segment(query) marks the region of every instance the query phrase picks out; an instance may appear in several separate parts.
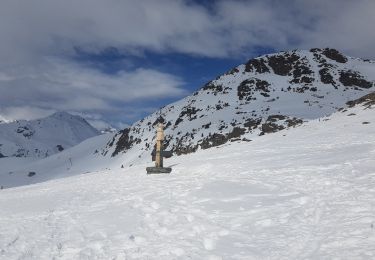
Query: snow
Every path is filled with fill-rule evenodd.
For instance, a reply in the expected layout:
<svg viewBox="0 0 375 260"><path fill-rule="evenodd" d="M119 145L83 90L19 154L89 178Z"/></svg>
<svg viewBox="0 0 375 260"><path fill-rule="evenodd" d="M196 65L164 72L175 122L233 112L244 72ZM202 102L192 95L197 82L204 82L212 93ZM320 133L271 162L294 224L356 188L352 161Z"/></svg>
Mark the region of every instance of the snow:
<svg viewBox="0 0 375 260"><path fill-rule="evenodd" d="M94 171L106 170L111 161L112 158L103 158L98 151L101 147L105 147L106 143L112 138L114 134L104 134L87 139L78 145L59 153L37 161L35 158L1 158L0 163L5 166L0 168L0 185L6 188L40 182L52 179L66 177L83 173ZM35 175L31 177L28 174L33 171Z"/></svg>
<svg viewBox="0 0 375 260"><path fill-rule="evenodd" d="M28 157L43 158L53 154L57 153L61 150L66 149L75 145L90 137L96 136L100 133L90 125L81 117L72 115L65 112L57 112L45 118L30 121L22 120L9 123L0 124L0 152L3 156L12 157Z"/></svg>
<svg viewBox="0 0 375 260"><path fill-rule="evenodd" d="M116 163L108 161L107 169L26 186L0 190L0 259L335 259L375 259L375 131L375 110L356 107L345 112L338 112L329 117L311 121L299 127L264 136L251 142L235 142L183 156L177 156L166 160L165 164L173 168L171 175L146 175L145 168L150 162L122 169ZM91 163L86 156L82 162Z"/></svg>

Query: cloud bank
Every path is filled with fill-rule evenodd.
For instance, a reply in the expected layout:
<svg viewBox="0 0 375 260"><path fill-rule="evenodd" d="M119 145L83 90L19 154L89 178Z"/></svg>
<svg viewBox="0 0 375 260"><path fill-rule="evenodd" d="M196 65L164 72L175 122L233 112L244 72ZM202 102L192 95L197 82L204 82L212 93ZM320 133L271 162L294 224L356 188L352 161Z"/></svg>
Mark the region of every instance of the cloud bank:
<svg viewBox="0 0 375 260"><path fill-rule="evenodd" d="M99 53L108 48L115 48L122 54L138 56L149 52L161 54L172 53L218 58L239 57L245 59L256 54L258 48L268 48L278 50L331 46L337 48L349 55L374 58L375 35L372 28L375 23L375 0L334 0L328 1L318 0L312 1L296 0L284 1L270 0L238 1L234 0L208 1L203 6L200 1L182 0L145 0L141 1L119 0L67 0L63 1L55 0L3 0L0 5L0 113L5 117L18 119L42 116L56 110L65 110L95 114L107 117L112 113L127 113L121 110L134 101L144 101L166 97L178 97L187 93L183 88L185 79L157 69L141 67L133 69L125 69L109 74L76 60L77 48L89 53ZM145 106L137 108L143 110L152 108ZM136 112L131 111L132 117L136 119Z"/></svg>

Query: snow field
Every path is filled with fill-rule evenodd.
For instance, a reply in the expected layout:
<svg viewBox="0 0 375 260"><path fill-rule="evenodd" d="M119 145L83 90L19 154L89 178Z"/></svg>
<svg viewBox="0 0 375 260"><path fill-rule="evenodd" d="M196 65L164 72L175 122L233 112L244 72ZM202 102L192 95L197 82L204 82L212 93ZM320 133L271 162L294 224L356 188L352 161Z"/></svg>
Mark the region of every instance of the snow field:
<svg viewBox="0 0 375 260"><path fill-rule="evenodd" d="M172 165L173 170L170 175L146 175L145 168L148 164L96 172L0 191L0 259L370 259L375 258L375 135L374 129L375 119L374 110L361 108L342 113L337 113L325 121L312 121L300 127L265 136L249 143L232 143L184 156L174 157L165 161L166 166ZM353 112L357 116L347 116Z"/></svg>

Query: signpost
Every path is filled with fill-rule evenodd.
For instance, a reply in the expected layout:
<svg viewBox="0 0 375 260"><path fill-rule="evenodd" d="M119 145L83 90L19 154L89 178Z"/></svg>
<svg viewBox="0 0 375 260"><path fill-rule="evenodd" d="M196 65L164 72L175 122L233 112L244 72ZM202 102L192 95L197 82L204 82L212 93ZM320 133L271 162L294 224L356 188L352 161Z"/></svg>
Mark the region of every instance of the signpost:
<svg viewBox="0 0 375 260"><path fill-rule="evenodd" d="M172 169L169 167L163 167L163 157L169 158L172 154L172 152L168 151L163 151L164 131L164 127L162 123L159 123L157 128L156 143L156 150L152 152L152 158L154 162L155 160L155 167L148 167L146 168L147 174L149 174L170 173Z"/></svg>

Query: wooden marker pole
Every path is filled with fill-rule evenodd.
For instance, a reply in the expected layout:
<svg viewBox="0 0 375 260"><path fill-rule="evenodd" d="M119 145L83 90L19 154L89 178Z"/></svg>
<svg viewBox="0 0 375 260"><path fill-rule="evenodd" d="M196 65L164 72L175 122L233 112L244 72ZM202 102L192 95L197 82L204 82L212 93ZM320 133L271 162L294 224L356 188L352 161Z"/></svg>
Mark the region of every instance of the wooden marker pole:
<svg viewBox="0 0 375 260"><path fill-rule="evenodd" d="M157 127L156 143L155 156L155 167L148 167L146 168L147 174L152 174L169 173L172 171L172 167L168 167L164 168L163 165L163 158L164 156L168 158L171 157L172 153L171 151L163 151L164 131L164 125L160 122Z"/></svg>
<svg viewBox="0 0 375 260"><path fill-rule="evenodd" d="M164 138L164 131L163 129L164 127L162 123L159 123L158 125L156 139L156 151L155 166L158 167L163 167L163 161L162 150L162 146Z"/></svg>

